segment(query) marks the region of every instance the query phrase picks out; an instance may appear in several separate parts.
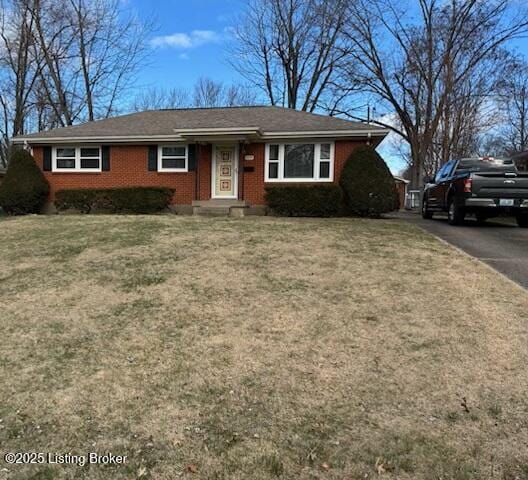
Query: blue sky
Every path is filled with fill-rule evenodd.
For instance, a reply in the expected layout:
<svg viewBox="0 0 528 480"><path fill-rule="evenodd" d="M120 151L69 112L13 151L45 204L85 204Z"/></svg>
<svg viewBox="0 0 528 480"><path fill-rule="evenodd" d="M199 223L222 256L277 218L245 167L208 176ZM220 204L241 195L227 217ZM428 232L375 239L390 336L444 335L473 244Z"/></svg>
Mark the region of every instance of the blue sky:
<svg viewBox="0 0 528 480"><path fill-rule="evenodd" d="M199 77L205 76L228 83L248 83L228 64L226 48L231 38L230 30L236 21L236 17L242 13L248 2L241 0L121 0L141 18L153 18L156 26L150 41L151 48L148 55L148 65L140 71L137 81L137 89L147 89L153 86L167 88L171 87L190 89ZM390 146L387 139L380 148L393 173L398 173L405 165ZM515 48L522 53L528 53L528 39L516 41Z"/></svg>
<svg viewBox="0 0 528 480"><path fill-rule="evenodd" d="M170 0L151 2L143 0L127 0L128 6L138 12L141 17L154 18L157 27L151 41L152 48L149 54L149 67L140 72L138 84L144 86L155 85L169 88L174 87L190 88L200 76L206 76L229 83L242 81L238 75L228 64L225 49L230 37L229 29L233 25L235 16L240 14L246 2L239 0Z"/></svg>

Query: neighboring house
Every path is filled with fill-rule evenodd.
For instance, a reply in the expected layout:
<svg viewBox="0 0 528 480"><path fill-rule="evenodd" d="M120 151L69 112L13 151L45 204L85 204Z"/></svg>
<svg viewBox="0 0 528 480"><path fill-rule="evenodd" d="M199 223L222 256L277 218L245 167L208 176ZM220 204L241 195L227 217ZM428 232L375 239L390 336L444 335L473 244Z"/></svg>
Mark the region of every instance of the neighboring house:
<svg viewBox="0 0 528 480"><path fill-rule="evenodd" d="M134 186L164 186L176 189L171 203L175 210L182 213L192 212L192 207L209 207L213 205L254 207L250 211L255 214L265 206L265 187L270 185L329 184L338 182L345 161L357 146L368 143L376 147L387 134L388 130L367 124L277 107L230 107L224 108L181 109L146 111L33 134L16 137L13 142L30 147L38 164L43 170L50 184L50 201L57 190L77 188L104 188Z"/></svg>
<svg viewBox="0 0 528 480"><path fill-rule="evenodd" d="M396 182L396 187L398 192L399 200L399 207L400 209L405 207L405 203L407 195L407 191L408 185L410 182L402 177L396 176L394 176L395 184Z"/></svg>

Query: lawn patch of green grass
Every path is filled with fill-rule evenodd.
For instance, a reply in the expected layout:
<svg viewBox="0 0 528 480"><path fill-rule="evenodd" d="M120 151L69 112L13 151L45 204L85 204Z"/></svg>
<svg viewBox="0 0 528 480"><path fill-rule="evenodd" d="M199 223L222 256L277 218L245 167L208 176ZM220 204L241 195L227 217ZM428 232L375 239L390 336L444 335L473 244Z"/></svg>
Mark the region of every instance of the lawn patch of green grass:
<svg viewBox="0 0 528 480"><path fill-rule="evenodd" d="M110 452L128 456L125 466L99 467L1 465L8 478L116 480L185 478L258 480L331 478L442 479L526 478L528 459L517 446L528 443L526 386L528 297L521 288L504 289L495 274L409 224L392 220L253 218L202 218L167 216L61 216L0 219L0 310L3 316L0 343L0 444L5 451Z"/></svg>

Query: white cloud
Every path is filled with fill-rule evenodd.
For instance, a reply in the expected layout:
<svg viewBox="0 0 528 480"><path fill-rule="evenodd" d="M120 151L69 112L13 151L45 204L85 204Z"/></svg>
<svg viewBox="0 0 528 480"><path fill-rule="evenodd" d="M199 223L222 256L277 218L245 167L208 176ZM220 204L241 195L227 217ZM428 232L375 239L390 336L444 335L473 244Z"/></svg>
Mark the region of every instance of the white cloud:
<svg viewBox="0 0 528 480"><path fill-rule="evenodd" d="M177 32L169 35L157 36L151 39L151 45L154 47L169 47L181 49L187 49L197 47L209 43L216 43L220 41L220 36L215 32L211 30L194 30L189 33Z"/></svg>

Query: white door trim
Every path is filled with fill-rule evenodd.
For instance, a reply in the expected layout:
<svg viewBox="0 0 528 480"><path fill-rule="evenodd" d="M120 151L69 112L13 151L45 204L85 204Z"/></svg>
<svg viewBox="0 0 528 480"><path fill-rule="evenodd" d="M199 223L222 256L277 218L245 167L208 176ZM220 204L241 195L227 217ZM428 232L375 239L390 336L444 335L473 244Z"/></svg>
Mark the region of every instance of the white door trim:
<svg viewBox="0 0 528 480"><path fill-rule="evenodd" d="M228 145L222 145L214 144L212 149L211 168L211 199L238 199L238 177L239 157L238 144ZM234 153L235 157L233 173L233 181L235 195L231 196L224 196L226 195L219 196L215 195L216 187L216 167L217 149L222 147L230 147L234 148Z"/></svg>

